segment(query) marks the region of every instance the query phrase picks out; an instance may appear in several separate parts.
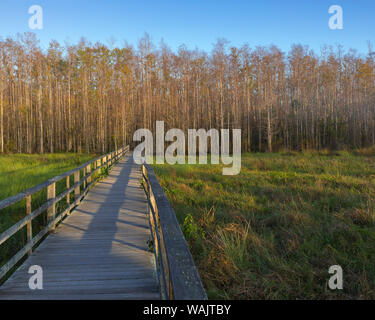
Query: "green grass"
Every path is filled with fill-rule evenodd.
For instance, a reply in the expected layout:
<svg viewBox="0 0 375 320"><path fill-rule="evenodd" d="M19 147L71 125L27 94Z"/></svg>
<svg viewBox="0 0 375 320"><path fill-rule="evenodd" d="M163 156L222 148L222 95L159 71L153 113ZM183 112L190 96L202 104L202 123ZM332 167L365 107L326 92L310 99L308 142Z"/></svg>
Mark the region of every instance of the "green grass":
<svg viewBox="0 0 375 320"><path fill-rule="evenodd" d="M155 171L161 184L175 211L198 268L209 298L236 299L375 299L375 157L372 149L355 152L310 152L300 153L288 152L273 154L246 154L242 156L242 168L239 176L222 176L220 165L154 165ZM328 288L329 266L339 264L343 269L344 289L333 291Z"/></svg>
<svg viewBox="0 0 375 320"><path fill-rule="evenodd" d="M4 199L32 187L53 177L77 167L93 158L93 155L68 153L60 153L56 154L49 154L41 155L35 154L31 155L23 154L18 154L0 155L0 200Z"/></svg>
<svg viewBox="0 0 375 320"><path fill-rule="evenodd" d="M89 154L60 153L56 154L33 155L19 154L0 155L0 200L7 198L43 182L53 177L73 169L95 157L95 155ZM0 246L0 267L5 263L27 243L25 226L22 229ZM25 199L7 208L0 211L0 233L6 230L18 221L25 216ZM44 213L33 220L32 228L34 236L46 225L46 214ZM42 190L32 196L32 210L34 210L44 203L46 199L46 190ZM66 189L66 179L63 179L56 184L56 193L57 195ZM66 201L62 200L57 204L57 212L66 207Z"/></svg>

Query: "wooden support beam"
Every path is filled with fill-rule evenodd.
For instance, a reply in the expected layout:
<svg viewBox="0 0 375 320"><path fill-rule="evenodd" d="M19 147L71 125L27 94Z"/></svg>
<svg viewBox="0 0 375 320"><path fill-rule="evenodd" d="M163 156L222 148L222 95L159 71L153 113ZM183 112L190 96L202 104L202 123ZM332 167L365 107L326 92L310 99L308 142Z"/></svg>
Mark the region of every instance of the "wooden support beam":
<svg viewBox="0 0 375 320"><path fill-rule="evenodd" d="M80 180L80 172L79 170L74 173L74 183L78 183ZM75 188L74 192L75 194L75 198L78 198L80 195L80 187L79 185Z"/></svg>
<svg viewBox="0 0 375 320"><path fill-rule="evenodd" d="M91 164L89 164L86 168L86 173L89 174L91 173ZM91 183L92 179L91 176L87 178L87 184Z"/></svg>
<svg viewBox="0 0 375 320"><path fill-rule="evenodd" d="M66 179L66 188L69 189L70 187L70 176L67 176ZM70 193L68 193L66 199L68 206L70 203Z"/></svg>
<svg viewBox="0 0 375 320"><path fill-rule="evenodd" d="M47 200L50 200L55 198L56 196L56 183L53 183L47 187ZM52 206L47 209L47 220L48 222L55 219L56 209L56 204L53 204ZM55 224L53 224L51 228L51 230L54 230L55 228Z"/></svg>
<svg viewBox="0 0 375 320"><path fill-rule="evenodd" d="M32 239L32 221L28 221L30 222L27 222L27 242L30 242ZM31 214L32 207L31 206L31 195L30 195L26 197L26 214ZM32 252L32 247L28 252L28 256L30 256Z"/></svg>
<svg viewBox="0 0 375 320"><path fill-rule="evenodd" d="M83 184L83 190L87 189L86 188L86 179L84 179ZM86 168L87 167L83 168L83 175L85 178L86 174Z"/></svg>

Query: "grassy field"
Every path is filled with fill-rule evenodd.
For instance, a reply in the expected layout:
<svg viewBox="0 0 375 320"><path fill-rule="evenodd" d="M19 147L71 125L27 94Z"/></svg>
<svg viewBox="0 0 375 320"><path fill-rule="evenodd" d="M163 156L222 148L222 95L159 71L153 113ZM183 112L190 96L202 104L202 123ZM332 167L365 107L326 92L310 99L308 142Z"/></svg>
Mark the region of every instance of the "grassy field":
<svg viewBox="0 0 375 320"><path fill-rule="evenodd" d="M242 170L238 176L222 176L220 165L154 165L155 171L166 194L175 210L201 276L209 298L238 299L375 299L375 152L370 149L356 152L320 152L261 154L247 154L242 156ZM328 287L328 281L331 276L328 272L329 266L339 264L343 268L344 290L331 291Z"/></svg>
<svg viewBox="0 0 375 320"><path fill-rule="evenodd" d="M93 156L85 154L63 153L59 154L50 154L40 155L34 154L32 155L20 154L0 155L0 200L9 197L36 185L45 181L48 179L70 170L90 160Z"/></svg>
<svg viewBox="0 0 375 320"><path fill-rule="evenodd" d="M92 159L96 155L66 153L56 154L34 155L18 154L0 155L0 200L7 198L45 181L48 179L70 170ZM24 228L0 246L0 267L11 257L26 244L26 230ZM25 216L25 200L24 200L6 209L0 210L0 233L4 231ZM46 190L43 190L32 196L32 208L33 210L45 202L46 196ZM33 221L33 233L34 235L42 229L46 222L46 216L43 214ZM64 179L56 184L56 193L58 194L65 189L65 181Z"/></svg>

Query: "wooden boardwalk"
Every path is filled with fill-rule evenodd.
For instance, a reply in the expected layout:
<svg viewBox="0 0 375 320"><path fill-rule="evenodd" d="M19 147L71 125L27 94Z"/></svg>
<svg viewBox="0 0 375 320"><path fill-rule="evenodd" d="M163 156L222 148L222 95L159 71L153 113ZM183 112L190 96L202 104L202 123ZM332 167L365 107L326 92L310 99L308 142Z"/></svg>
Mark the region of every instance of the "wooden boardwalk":
<svg viewBox="0 0 375 320"><path fill-rule="evenodd" d="M71 215L64 220L42 243L14 274L0 287L0 299L160 299L160 288L157 274L154 254L148 250L147 241L151 239L147 209L146 196L140 184L142 175L139 166L134 164L132 154L128 153L110 172L108 177L98 183L87 195ZM29 279L32 275L27 272L32 265L40 265L43 270L43 290L31 290L28 285Z"/></svg>

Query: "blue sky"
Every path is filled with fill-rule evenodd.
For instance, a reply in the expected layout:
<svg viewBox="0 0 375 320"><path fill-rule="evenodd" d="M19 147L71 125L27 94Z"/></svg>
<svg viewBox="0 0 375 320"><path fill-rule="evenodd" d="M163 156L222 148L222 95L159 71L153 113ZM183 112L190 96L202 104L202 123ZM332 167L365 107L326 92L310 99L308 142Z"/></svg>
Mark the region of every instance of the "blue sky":
<svg viewBox="0 0 375 320"><path fill-rule="evenodd" d="M162 39L175 51L181 43L192 49L196 47L209 52L217 38L226 38L233 45L238 46L247 43L251 46L275 44L284 51L288 51L293 43L306 44L318 52L324 43L328 45L342 44L346 49L354 48L363 53L367 53L367 40L371 41L375 44L375 0L266 0L258 1L233 0L229 1L217 0L132 0L109 0L105 1L93 0L1 0L0 13L0 37L13 36L17 33L31 31L28 26L28 8L32 5L40 5L43 9L44 26L42 30L34 30L41 42L42 47L46 48L51 39L75 43L83 36L93 42L100 41L106 44L112 37L117 40L116 45L122 46L125 40L134 46L146 31L157 45ZM328 25L329 15L328 8L332 5L341 5L344 13L344 30L329 30Z"/></svg>

